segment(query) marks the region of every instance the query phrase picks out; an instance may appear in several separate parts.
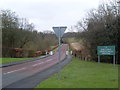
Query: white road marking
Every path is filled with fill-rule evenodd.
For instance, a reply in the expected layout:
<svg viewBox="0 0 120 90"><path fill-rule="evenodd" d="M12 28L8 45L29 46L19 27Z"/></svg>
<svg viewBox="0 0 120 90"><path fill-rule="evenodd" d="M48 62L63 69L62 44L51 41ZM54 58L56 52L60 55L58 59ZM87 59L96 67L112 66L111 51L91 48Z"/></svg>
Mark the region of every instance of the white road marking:
<svg viewBox="0 0 120 90"><path fill-rule="evenodd" d="M34 67L38 65L42 64L46 62L52 61L54 59L50 59L48 60L47 60L44 62L39 63L32 65Z"/></svg>
<svg viewBox="0 0 120 90"><path fill-rule="evenodd" d="M19 69L11 71L4 73L3 72L4 76L6 74L12 73L18 71L20 71L25 69L27 68L23 68ZM42 64L46 62L52 61L54 59L50 59L44 62L39 63L32 65L34 67L38 65Z"/></svg>
<svg viewBox="0 0 120 90"><path fill-rule="evenodd" d="M40 62L42 63L39 63L32 65L33 67L44 63L45 62Z"/></svg>
<svg viewBox="0 0 120 90"><path fill-rule="evenodd" d="M53 61L52 60L54 59L50 59L45 62Z"/></svg>
<svg viewBox="0 0 120 90"><path fill-rule="evenodd" d="M7 74L12 73L18 71L20 71L25 69L27 68L22 68L20 69L19 69L11 71L4 73L2 74Z"/></svg>

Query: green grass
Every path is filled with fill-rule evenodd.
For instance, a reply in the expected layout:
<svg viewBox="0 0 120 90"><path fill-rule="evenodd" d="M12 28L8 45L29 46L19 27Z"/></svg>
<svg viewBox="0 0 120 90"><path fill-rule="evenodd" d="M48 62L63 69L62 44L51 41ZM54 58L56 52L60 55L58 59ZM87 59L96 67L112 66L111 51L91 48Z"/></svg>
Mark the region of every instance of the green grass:
<svg viewBox="0 0 120 90"><path fill-rule="evenodd" d="M2 58L0 58L0 64L2 64Z"/></svg>
<svg viewBox="0 0 120 90"><path fill-rule="evenodd" d="M53 51L53 54L57 49L59 48L55 48ZM55 47L54 46L50 46L51 49Z"/></svg>
<svg viewBox="0 0 120 90"><path fill-rule="evenodd" d="M50 46L50 48L54 48L54 46Z"/></svg>
<svg viewBox="0 0 120 90"><path fill-rule="evenodd" d="M5 64L14 62L27 60L28 59L33 59L31 58L0 58L0 64Z"/></svg>
<svg viewBox="0 0 120 90"><path fill-rule="evenodd" d="M99 64L95 62L92 62L82 61L78 59L72 59L72 60L65 68L61 70L61 80L58 80L57 78L57 74L55 74L48 79L44 81L35 88L118 88L118 68L117 64L115 67L111 64L107 64L103 63Z"/></svg>

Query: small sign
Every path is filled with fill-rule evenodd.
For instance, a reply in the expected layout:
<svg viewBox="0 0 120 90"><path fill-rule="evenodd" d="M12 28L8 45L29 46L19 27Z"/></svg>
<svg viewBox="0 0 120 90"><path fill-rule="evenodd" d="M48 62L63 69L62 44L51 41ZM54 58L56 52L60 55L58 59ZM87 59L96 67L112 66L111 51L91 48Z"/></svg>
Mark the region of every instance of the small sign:
<svg viewBox="0 0 120 90"><path fill-rule="evenodd" d="M97 54L100 55L115 55L115 46L98 46L97 49Z"/></svg>

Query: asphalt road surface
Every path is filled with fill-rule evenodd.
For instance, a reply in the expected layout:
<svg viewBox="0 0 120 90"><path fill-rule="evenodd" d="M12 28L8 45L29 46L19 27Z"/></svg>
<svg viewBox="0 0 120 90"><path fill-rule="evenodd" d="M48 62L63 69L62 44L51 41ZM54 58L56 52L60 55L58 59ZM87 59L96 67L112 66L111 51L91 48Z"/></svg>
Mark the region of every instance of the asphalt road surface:
<svg viewBox="0 0 120 90"><path fill-rule="evenodd" d="M61 61L59 65L61 68L58 68L58 64L54 65L51 67L42 71L43 72L40 72L34 75L23 79L9 85L2 90L6 89L4 90L9 89L10 89L10 90L14 88L18 88L17 89L19 88L23 90L26 90L26 88L29 90L34 90L35 87L43 81L52 75L58 72L58 70L62 68L71 61L71 56L67 56L67 58L65 60ZM63 74L63 73L61 73L60 75L62 78ZM57 77L56 79L58 79Z"/></svg>
<svg viewBox="0 0 120 90"><path fill-rule="evenodd" d="M48 69L47 74L48 72L51 76L52 73L49 73L53 71L49 71L48 67L49 68L53 66L56 65L57 65L58 61L58 50L54 55L50 56L49 57L34 61L20 64L7 67L2 68L2 87L4 88L8 87L9 89L9 87L12 88L32 88L36 85L34 84L34 85L32 84L35 83L36 78L35 80L36 77L37 79L37 76L41 75L41 82L43 78L46 78L49 76L45 77L44 77L45 75L45 73L42 74L44 75L38 73L45 71L44 70ZM62 45L61 50L61 59L60 57L61 63L64 59L65 61L66 55L66 51L68 47L67 44L63 44L65 45ZM33 83L31 84L32 85L28 84L25 87L25 82L27 78L29 80L26 83L30 80L32 79L31 83ZM58 70L52 69L50 70L53 70L55 72ZM37 82L37 83L38 84L40 81ZM19 84L24 83L21 85ZM30 87L31 85L32 87ZM22 83L19 83L20 82Z"/></svg>

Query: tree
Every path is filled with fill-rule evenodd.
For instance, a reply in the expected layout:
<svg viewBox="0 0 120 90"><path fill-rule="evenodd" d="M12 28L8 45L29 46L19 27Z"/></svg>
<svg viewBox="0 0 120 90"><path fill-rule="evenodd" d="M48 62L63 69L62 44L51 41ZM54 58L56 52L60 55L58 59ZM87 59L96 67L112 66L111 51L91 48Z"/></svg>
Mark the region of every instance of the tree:
<svg viewBox="0 0 120 90"><path fill-rule="evenodd" d="M77 25L79 31L80 28L78 27L83 27L84 31L80 33L79 32L78 38L84 38L85 40L85 42L89 42L90 46L91 55L94 61L95 60L97 59L97 46L101 46L114 45L117 47L116 51L119 52L118 49L118 43L119 45L118 41L120 36L118 32L120 28L120 24L119 23L120 21L118 21L120 18L118 14L117 16L117 8L115 6L114 2L111 3L106 5L104 4L99 5L99 8L97 9L93 9L89 11L88 16L82 23L80 21ZM117 53L117 55L120 55L120 54ZM118 60L117 62L119 62Z"/></svg>
<svg viewBox="0 0 120 90"><path fill-rule="evenodd" d="M30 53L34 51L40 50L45 51L43 50L48 49L51 45L55 45L56 43L56 39L54 34L52 33L54 32L48 31L44 33L45 32L37 32L37 30L34 30L34 25L33 23L29 23L29 21L27 19L23 18L19 18L17 14L16 16L16 13L9 10L2 10L1 16L2 20L2 39L3 53L2 51L3 57L14 57L15 55L13 51L14 48L22 48L24 50L28 50L28 52L23 52L25 56L29 55L29 51L30 49Z"/></svg>

